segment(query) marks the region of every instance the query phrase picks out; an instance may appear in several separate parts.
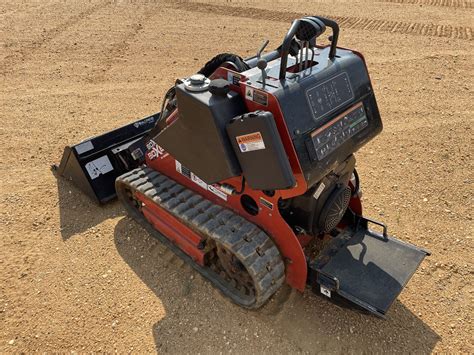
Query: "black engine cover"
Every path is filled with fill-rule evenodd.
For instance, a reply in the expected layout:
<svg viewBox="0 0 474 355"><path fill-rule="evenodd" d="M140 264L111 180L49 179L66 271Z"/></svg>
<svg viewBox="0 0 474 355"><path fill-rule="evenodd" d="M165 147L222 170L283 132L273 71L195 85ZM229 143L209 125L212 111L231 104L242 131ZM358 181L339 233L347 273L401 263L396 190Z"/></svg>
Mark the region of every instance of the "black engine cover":
<svg viewBox="0 0 474 355"><path fill-rule="evenodd" d="M270 93L277 98L279 104L308 186L313 186L382 130L382 123L366 66L361 56L349 50L338 48L334 58L329 58L329 47L325 48L316 48L315 65L305 70L296 73L289 70L284 81L268 80L266 86L262 86L260 70L254 69L244 72L251 83L251 88ZM268 65L267 76L273 80L279 77L278 59ZM289 64L294 66L294 58Z"/></svg>
<svg viewBox="0 0 474 355"><path fill-rule="evenodd" d="M382 123L366 67L362 58L350 51L338 49L338 56L332 61L326 58L325 53L321 53L318 60L328 60L319 64L322 70L316 70L314 74L291 84L291 90L281 90L276 93L304 173L309 186L317 182L358 149L382 130Z"/></svg>
<svg viewBox="0 0 474 355"><path fill-rule="evenodd" d="M361 57L348 50L337 50L338 57L331 61L322 52L318 59L328 61L320 64L321 70L316 70L314 74L291 84L291 90L281 90L276 93L301 165L309 186L317 182L358 149L382 130L382 123L366 67Z"/></svg>

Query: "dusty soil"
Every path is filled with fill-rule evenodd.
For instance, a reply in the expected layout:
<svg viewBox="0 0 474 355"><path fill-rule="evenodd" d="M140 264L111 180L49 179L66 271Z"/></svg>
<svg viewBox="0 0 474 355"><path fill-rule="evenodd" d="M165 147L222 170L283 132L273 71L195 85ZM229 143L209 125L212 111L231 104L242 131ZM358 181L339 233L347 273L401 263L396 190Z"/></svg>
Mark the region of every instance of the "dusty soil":
<svg viewBox="0 0 474 355"><path fill-rule="evenodd" d="M473 2L466 0L319 0L309 4L305 1L209 1L205 3L143 0L129 1L31 1L3 0L0 5L0 120L0 352L61 351L118 351L188 353L400 352L407 353L452 352L473 352L473 166ZM384 133L357 153L367 215L384 220L394 235L432 251L391 309L387 321L336 306L306 291L303 295L284 288L264 309L253 313L234 306L127 217L118 202L99 208L66 181L55 179L48 166L59 160L64 146L158 111L162 96L175 79L195 72L209 57L226 50L246 56L254 53L265 37L276 48L293 18L306 14L321 14L339 19L342 30L339 45L357 49L366 55L385 126Z"/></svg>

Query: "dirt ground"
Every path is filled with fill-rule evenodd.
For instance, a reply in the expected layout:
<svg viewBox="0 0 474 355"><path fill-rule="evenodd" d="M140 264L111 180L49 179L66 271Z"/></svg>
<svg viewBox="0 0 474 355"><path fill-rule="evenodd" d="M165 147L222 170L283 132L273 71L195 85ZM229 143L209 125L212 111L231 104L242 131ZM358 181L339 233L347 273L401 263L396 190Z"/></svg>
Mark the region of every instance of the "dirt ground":
<svg viewBox="0 0 474 355"><path fill-rule="evenodd" d="M186 353L379 353L474 352L473 327L473 205L474 195L473 136L474 81L473 2L465 0L421 0L213 1L203 2L138 0L94 1L32 1L6 0L0 1L0 182L0 352L79 351ZM277 48L293 18L319 14L337 19L341 25L340 45L361 51L366 57L385 127L383 133L357 153L358 167L363 183L365 214L386 221L392 234L432 251L391 309L387 321L337 306L307 291L303 294L284 288L265 308L255 312L245 311L227 301L204 280L131 221L117 202L100 208L66 181L56 179L48 167L60 159L63 147L158 111L165 91L176 79L193 73L213 55L226 51L252 56L266 37Z"/></svg>

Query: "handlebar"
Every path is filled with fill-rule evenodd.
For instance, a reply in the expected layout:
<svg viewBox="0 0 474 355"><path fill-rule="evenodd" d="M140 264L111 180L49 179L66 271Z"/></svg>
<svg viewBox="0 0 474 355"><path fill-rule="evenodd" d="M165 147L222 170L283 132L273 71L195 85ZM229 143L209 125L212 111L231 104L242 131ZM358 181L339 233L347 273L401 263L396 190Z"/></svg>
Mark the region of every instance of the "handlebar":
<svg viewBox="0 0 474 355"><path fill-rule="evenodd" d="M281 47L281 58L279 79L284 80L286 76L286 71L289 52L291 44L291 42L299 26L300 22L300 20L295 20L292 24L285 37Z"/></svg>
<svg viewBox="0 0 474 355"><path fill-rule="evenodd" d="M293 22L284 39L281 48L281 58L279 78L281 80L285 80L286 76L286 72L290 47L294 36L300 25L301 20L298 19ZM319 19L322 22L328 27L332 28L332 35L330 38L331 42L331 46L329 54L329 58L332 59L335 57L337 44L339 33L339 28L338 24L334 21L323 17L315 16L313 18Z"/></svg>

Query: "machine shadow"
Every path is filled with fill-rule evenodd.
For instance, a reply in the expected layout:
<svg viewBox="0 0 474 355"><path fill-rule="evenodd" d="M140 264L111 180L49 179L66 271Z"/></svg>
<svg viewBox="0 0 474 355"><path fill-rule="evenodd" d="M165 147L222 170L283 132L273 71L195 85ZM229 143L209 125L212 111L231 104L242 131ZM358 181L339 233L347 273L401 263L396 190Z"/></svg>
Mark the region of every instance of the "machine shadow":
<svg viewBox="0 0 474 355"><path fill-rule="evenodd" d="M58 194L58 201L60 220L60 230L63 242L75 235L86 231L92 227L94 227L106 219L118 216L123 212L120 208L119 203L115 202L102 206L92 200L75 186L72 182L65 179L56 175Z"/></svg>
<svg viewBox="0 0 474 355"><path fill-rule="evenodd" d="M227 300L196 272L129 218L125 217L116 224L114 236L117 249L122 258L161 301L165 310L165 317L158 320L152 329L157 351L179 353L228 351L237 352L247 351L281 353L288 349L300 352L374 352L431 353L439 339L437 334L398 300L393 304L386 321L353 309L344 308L312 293L308 290L303 294L285 287L266 305L258 311L244 310ZM193 344L202 344L200 349L193 348Z"/></svg>

